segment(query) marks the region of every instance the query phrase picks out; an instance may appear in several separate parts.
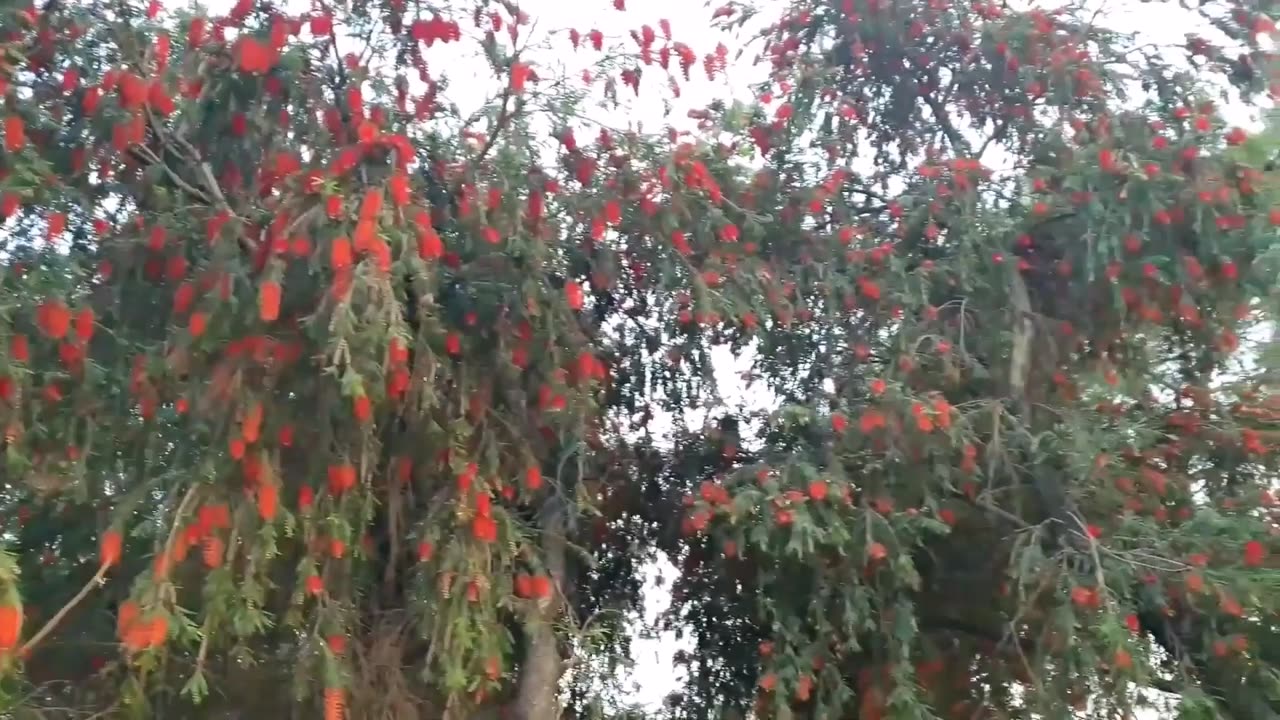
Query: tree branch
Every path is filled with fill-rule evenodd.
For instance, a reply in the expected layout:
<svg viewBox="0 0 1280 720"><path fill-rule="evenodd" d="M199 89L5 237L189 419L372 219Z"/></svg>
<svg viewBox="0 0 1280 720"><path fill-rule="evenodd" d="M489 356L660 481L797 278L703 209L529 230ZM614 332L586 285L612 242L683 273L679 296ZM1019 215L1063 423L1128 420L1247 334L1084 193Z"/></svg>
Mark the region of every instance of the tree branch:
<svg viewBox="0 0 1280 720"><path fill-rule="evenodd" d="M104 562L96 572L77 594L73 597L21 647L18 653L19 657L26 657L32 649L36 645L51 633L73 608L82 602L95 587L100 586L110 566Z"/></svg>
<svg viewBox="0 0 1280 720"><path fill-rule="evenodd" d="M921 93L920 97L930 109L940 129L951 145L954 152L971 155L969 144L953 124L949 115L939 101L930 93Z"/></svg>
<svg viewBox="0 0 1280 720"><path fill-rule="evenodd" d="M1014 115L1008 115L1002 120L977 150L975 157L979 159L983 156L990 145L1003 139L1009 128Z"/></svg>
<svg viewBox="0 0 1280 720"><path fill-rule="evenodd" d="M1200 641L1201 633L1197 624L1184 616L1184 620L1192 621L1182 632L1173 626L1168 617L1158 612L1145 611L1138 614L1141 628L1183 668L1191 670L1207 694L1212 697L1222 712L1234 720L1280 720L1280 712L1268 698L1230 666L1213 663L1206 655Z"/></svg>

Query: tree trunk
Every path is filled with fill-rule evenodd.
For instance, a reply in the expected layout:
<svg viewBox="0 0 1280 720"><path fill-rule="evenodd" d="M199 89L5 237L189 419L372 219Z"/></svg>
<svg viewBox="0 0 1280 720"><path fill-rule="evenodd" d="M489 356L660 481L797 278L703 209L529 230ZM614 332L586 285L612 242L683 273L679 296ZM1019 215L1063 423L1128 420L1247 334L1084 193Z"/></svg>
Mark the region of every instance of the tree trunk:
<svg viewBox="0 0 1280 720"><path fill-rule="evenodd" d="M516 720L558 720L561 714L560 697L560 681L564 671L564 663L560 653L559 643L554 627L567 595L565 565L565 523L562 508L555 507L544 513L542 547L547 570L553 582L553 596L529 610L524 623L525 650L521 663L517 694L509 715Z"/></svg>

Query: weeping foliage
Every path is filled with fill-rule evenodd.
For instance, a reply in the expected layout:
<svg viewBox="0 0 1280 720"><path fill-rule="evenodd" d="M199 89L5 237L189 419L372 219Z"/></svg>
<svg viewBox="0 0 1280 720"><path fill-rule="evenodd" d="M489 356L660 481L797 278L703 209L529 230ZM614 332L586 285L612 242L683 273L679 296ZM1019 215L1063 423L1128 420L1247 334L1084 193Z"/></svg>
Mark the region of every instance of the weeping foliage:
<svg viewBox="0 0 1280 720"><path fill-rule="evenodd" d="M1090 6L1028 9L946 0L803 0L707 10L725 42L701 49L680 36L689 19L652 17L620 0L600 11L634 18L629 39L586 27L537 30L535 13L510 2L283 4L238 0L223 13L159 3L90 1L0 5L0 216L0 412L5 460L0 476L0 711L133 717L518 718L1131 718L1159 699L1181 718L1280 718L1280 546L1275 486L1280 428L1275 329L1280 252L1275 128L1254 133L1227 123L1221 111L1276 94L1270 2L1149 3L1152 12L1198 16L1207 36L1165 49L1116 31ZM658 559L676 566L666 627L681 635L684 685L660 710L622 708L644 573ZM724 94L657 133L599 125L633 103L671 103L700 82ZM461 47L480 51L494 94L473 114L450 103L450 67ZM736 100L722 82L738 51L760 84ZM713 358L727 348L751 367L734 387L720 387Z"/></svg>

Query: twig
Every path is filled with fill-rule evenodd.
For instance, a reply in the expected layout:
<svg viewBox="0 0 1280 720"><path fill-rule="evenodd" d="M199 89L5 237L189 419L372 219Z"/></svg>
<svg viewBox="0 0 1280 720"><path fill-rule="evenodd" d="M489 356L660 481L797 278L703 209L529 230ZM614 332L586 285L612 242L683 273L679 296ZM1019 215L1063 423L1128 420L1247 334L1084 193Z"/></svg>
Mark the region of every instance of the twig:
<svg viewBox="0 0 1280 720"><path fill-rule="evenodd" d="M1103 593L1104 600L1109 608L1114 608L1114 604L1105 581L1103 567L1098 548L1099 544L1089 530L1082 517L1075 513L1071 513L1071 518L1078 524L1080 537L1088 544L1088 549L1094 564L1094 574L1098 587L1099 592Z"/></svg>
<svg viewBox="0 0 1280 720"><path fill-rule="evenodd" d="M498 116L490 128L485 144L472 162L479 166L496 143L498 136L506 127L510 120L512 113L507 107L512 97L512 84L509 72L507 80L500 99L501 104ZM509 69L514 67L519 61L522 51L527 48L527 41L524 47L515 49L508 62ZM536 25L530 30L531 34L536 31Z"/></svg>
<svg viewBox="0 0 1280 720"><path fill-rule="evenodd" d="M148 163L159 165L176 185L208 206L219 208L242 220L234 211L223 193L209 163L204 160L197 149L185 138L167 132L149 109L150 125L166 149L178 156L196 169L205 192L200 191L182 178L156 155L151 149L141 145L131 148L134 153ZM240 234L237 239L243 249L251 252L255 249L250 239Z"/></svg>
<svg viewBox="0 0 1280 720"><path fill-rule="evenodd" d="M195 497L199 484L195 483L186 492L175 510L170 531L161 550L163 567L168 568L181 519L186 512L189 504ZM172 603L176 602L176 592L170 578L167 569L164 577L159 579L163 582L157 584L157 596L164 590L162 599Z"/></svg>
<svg viewBox="0 0 1280 720"><path fill-rule="evenodd" d="M187 491L177 507L175 511L171 528L162 550L167 556L172 552L177 533L179 522L184 514L188 505L194 498L195 494L199 487L199 483L194 483Z"/></svg>
<svg viewBox="0 0 1280 720"><path fill-rule="evenodd" d="M209 648L209 644L212 628L212 615L207 615L201 630L201 640L195 661L194 670L191 676L195 677L203 672Z"/></svg>
<svg viewBox="0 0 1280 720"><path fill-rule="evenodd" d="M213 173L212 168L201 156L198 150L186 139L178 135L174 135L164 132L163 127L153 118L152 125L163 142L168 145L170 141L177 144L188 156L187 160L198 169L205 188L211 195L221 209L231 212L232 210Z"/></svg>
<svg viewBox="0 0 1280 720"><path fill-rule="evenodd" d="M72 609L85 599L93 589L101 584L110 567L108 563L103 563L94 575L67 604L66 604L20 648L18 655L24 658L32 648L52 632L55 627L61 622Z"/></svg>
<svg viewBox="0 0 1280 720"><path fill-rule="evenodd" d="M975 159L979 159L983 156L990 145L1003 139L1010 126L1014 115L1010 114L1003 119L977 150L975 155Z"/></svg>
<svg viewBox="0 0 1280 720"><path fill-rule="evenodd" d="M135 155L148 164L159 166L178 187L207 205L212 201L202 192L187 182L150 150L144 146L138 146L130 149Z"/></svg>
<svg viewBox="0 0 1280 720"><path fill-rule="evenodd" d="M1016 514L997 506L985 497L973 500L969 500L967 495L957 492L957 496L963 498L979 509L994 515L1008 522L1016 527L1020 530L1028 530L1036 527Z"/></svg>
<svg viewBox="0 0 1280 720"><path fill-rule="evenodd" d="M508 110L508 105L512 94L511 83L509 79L500 98L501 103L498 115L490 128L484 145L472 162L478 167L495 145L499 135L505 128L509 120L510 114ZM513 62L517 61L513 56Z"/></svg>

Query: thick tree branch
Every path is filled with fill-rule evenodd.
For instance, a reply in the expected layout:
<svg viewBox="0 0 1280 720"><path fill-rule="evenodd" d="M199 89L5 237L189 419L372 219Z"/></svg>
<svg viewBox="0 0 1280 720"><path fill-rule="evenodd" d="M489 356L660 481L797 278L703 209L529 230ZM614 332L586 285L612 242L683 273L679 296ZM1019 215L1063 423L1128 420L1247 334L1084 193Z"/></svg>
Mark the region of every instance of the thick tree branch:
<svg viewBox="0 0 1280 720"><path fill-rule="evenodd" d="M953 123L945 108L939 100L930 93L921 93L920 97L930 109L940 129L952 147L953 151L967 156L972 154L968 143Z"/></svg>
<svg viewBox="0 0 1280 720"><path fill-rule="evenodd" d="M1181 616L1183 628L1175 628L1171 619L1159 612L1147 611L1138 614L1142 629L1183 668L1191 671L1202 687L1216 702L1223 713L1234 720L1280 720L1280 710L1261 690L1250 684L1247 676L1242 677L1238 670L1227 664L1212 662L1207 656L1201 640L1202 634L1199 624L1192 618Z"/></svg>
<svg viewBox="0 0 1280 720"><path fill-rule="evenodd" d="M523 653L515 702L511 708L511 716L517 720L555 720L560 717L559 686L565 665L561 655L554 624L568 597L566 563L567 543L564 536L566 521L559 501L549 500L543 514L543 535L542 548L546 565L554 586L552 596L529 610L523 625L526 647Z"/></svg>

